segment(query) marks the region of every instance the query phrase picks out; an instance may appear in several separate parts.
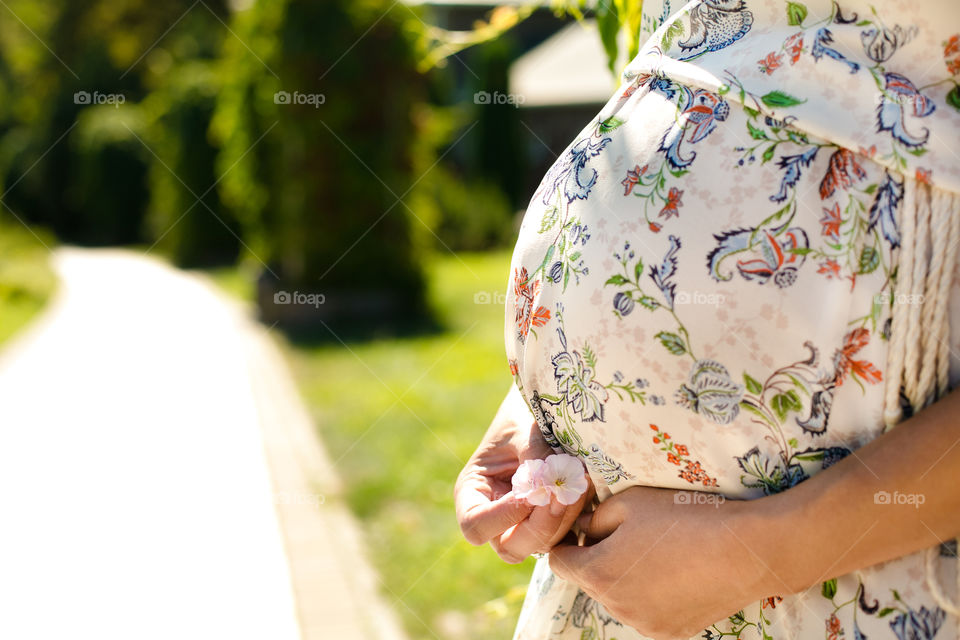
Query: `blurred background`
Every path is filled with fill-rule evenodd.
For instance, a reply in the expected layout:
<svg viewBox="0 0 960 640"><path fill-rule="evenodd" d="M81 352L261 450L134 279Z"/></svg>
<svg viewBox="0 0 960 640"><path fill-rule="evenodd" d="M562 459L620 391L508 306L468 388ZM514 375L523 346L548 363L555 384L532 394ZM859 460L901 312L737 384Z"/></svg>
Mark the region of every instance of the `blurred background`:
<svg viewBox="0 0 960 640"><path fill-rule="evenodd" d="M511 382L503 351L503 301L513 240L522 210L544 172L614 91L616 63L635 51L639 2L532 2L340 0L6 0L0 3L0 339L9 348L58 296L65 266L52 259L65 247L120 248L214 283L265 328L281 351L328 456L378 579L376 587L410 638L510 638L533 564L504 565L489 548L474 548L462 540L453 515L452 486ZM184 331L177 326L144 327L143 340L158 332Z"/></svg>

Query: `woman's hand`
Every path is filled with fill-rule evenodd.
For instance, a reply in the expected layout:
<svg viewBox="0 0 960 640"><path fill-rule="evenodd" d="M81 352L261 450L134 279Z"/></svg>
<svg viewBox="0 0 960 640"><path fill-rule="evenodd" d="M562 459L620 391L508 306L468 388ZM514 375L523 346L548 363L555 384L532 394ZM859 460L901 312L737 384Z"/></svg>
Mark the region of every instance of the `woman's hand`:
<svg viewBox="0 0 960 640"><path fill-rule="evenodd" d="M762 522L750 502L724 501L722 496L633 486L607 499L592 513L581 516L579 529L596 542L587 546L559 545L550 552L550 568L559 576L580 586L589 596L602 604L614 618L648 636L660 640L698 636L705 628L762 598L793 592L766 565Z"/></svg>
<svg viewBox="0 0 960 640"><path fill-rule="evenodd" d="M511 478L521 463L527 459L544 458L554 452L545 442L535 421L516 387L512 386L480 444L459 475L455 488L455 501L457 517L464 536L471 544L480 545L489 542L500 557L508 563L519 563L532 553L549 551L568 531L593 493L592 485L577 503L567 506L558 503L553 496L549 505L534 507L512 494Z"/></svg>
<svg viewBox="0 0 960 640"><path fill-rule="evenodd" d="M658 640L689 637L756 600L795 593L823 581L932 547L960 534L960 445L960 391L954 391L889 432L881 435L843 459L787 491L754 500L707 502L704 494L633 486L604 501L591 515L584 515L579 529L600 542L587 547L561 545L550 551L550 568L561 577L578 584L617 619Z"/></svg>

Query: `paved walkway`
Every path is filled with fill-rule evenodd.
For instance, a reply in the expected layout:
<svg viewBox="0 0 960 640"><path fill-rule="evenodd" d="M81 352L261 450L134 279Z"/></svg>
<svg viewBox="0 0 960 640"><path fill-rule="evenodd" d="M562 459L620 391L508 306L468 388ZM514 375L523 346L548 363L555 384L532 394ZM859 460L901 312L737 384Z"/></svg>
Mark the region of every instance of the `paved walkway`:
<svg viewBox="0 0 960 640"><path fill-rule="evenodd" d="M339 487L278 352L262 329L204 280L125 251L60 249L53 258L62 282L59 293L41 320L5 350L0 367L0 638L189 639L401 638L396 621L376 595L378 580L365 561L356 526L337 497Z"/></svg>

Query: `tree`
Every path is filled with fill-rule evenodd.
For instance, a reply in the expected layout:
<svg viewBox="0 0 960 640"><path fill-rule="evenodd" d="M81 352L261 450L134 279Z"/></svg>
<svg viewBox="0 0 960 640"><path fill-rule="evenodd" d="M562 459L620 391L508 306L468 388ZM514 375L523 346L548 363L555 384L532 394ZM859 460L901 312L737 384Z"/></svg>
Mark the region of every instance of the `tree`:
<svg viewBox="0 0 960 640"><path fill-rule="evenodd" d="M416 125L411 116L424 91L425 79L415 71L415 50L407 29L410 10L382 0L331 0L322 4L302 0L269 0L254 3L249 9L235 13L231 27L238 37L226 40L221 71L223 82L214 119L214 131L222 150L219 160L221 197L238 214L252 258L264 265L261 311L269 319L310 322L318 312L298 305L275 305L273 294L279 291L317 293L326 297L319 315L345 315L369 319L378 315L419 315L423 311L424 285L414 242L416 220L404 201L413 182Z"/></svg>

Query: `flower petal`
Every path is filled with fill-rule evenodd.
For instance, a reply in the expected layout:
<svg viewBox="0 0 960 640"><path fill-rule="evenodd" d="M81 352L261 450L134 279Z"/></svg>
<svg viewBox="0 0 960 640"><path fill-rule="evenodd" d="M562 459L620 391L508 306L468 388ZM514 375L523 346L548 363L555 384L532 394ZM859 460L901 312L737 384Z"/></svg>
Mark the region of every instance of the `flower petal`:
<svg viewBox="0 0 960 640"><path fill-rule="evenodd" d="M583 464L579 458L566 454L555 454L547 457L542 472L542 482L557 498L560 503L566 505L575 503L586 490L588 485Z"/></svg>
<svg viewBox="0 0 960 640"><path fill-rule="evenodd" d="M522 462L512 478L511 482L515 495L520 498L526 498L532 493L544 487L542 475L545 465L544 461L539 459L533 459Z"/></svg>
<svg viewBox="0 0 960 640"><path fill-rule="evenodd" d="M528 503L534 506L545 506L550 503L551 491L549 487L542 486L533 490L524 496Z"/></svg>

